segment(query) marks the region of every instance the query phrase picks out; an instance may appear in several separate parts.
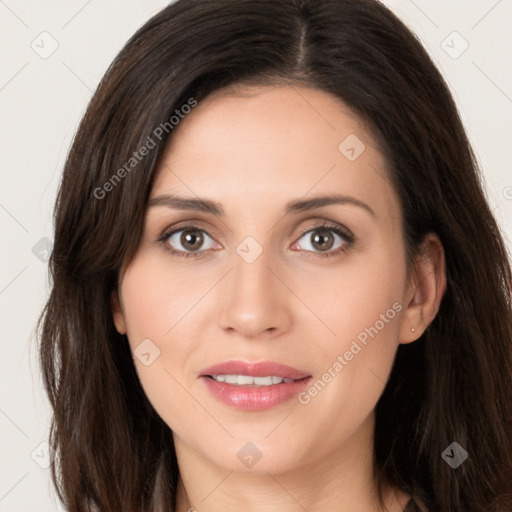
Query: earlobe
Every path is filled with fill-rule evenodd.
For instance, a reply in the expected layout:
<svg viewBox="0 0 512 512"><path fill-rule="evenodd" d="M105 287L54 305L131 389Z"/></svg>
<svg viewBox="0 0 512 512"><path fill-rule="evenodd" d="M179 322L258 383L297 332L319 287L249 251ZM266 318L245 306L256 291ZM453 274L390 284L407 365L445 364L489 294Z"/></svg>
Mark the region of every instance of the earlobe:
<svg viewBox="0 0 512 512"><path fill-rule="evenodd" d="M111 293L111 308L114 322L116 329L119 333L123 335L127 333L127 331L123 312L121 306L118 293L116 290Z"/></svg>
<svg viewBox="0 0 512 512"><path fill-rule="evenodd" d="M446 289L446 269L444 249L438 236L434 233L428 233L422 243L422 249L415 262L414 274L411 285L408 291L405 310L401 320L400 337L400 343L404 344L416 341L424 332L434 319L439 309L441 301Z"/></svg>

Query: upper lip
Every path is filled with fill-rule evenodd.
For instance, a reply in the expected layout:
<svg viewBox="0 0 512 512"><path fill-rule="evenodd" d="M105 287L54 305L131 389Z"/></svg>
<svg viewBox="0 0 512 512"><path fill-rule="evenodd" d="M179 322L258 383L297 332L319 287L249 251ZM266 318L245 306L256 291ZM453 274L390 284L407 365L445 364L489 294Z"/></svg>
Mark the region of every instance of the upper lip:
<svg viewBox="0 0 512 512"><path fill-rule="evenodd" d="M298 380L311 375L292 367L275 362L269 361L253 362L249 362L241 360L232 360L219 363L204 369L200 371L201 376L224 375L243 375L259 377L269 376L273 376Z"/></svg>

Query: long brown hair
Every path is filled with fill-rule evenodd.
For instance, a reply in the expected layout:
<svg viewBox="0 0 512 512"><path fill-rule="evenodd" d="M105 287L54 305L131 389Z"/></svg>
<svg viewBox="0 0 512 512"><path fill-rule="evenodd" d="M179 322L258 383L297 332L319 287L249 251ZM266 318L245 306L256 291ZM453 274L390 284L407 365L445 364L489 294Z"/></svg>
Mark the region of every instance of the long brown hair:
<svg viewBox="0 0 512 512"><path fill-rule="evenodd" d="M445 249L447 288L437 315L420 339L410 345L400 345L390 379L377 405L374 467L379 489L387 482L419 498L434 512L512 511L512 284L510 260L500 231L486 200L478 166L448 87L419 41L390 10L373 0L178 0L153 17L130 39L109 68L86 110L67 158L56 203L54 249L50 259L51 294L39 321L41 369L53 412L50 443L57 453L51 476L68 511L153 511L174 510L179 470L170 429L152 408L138 380L127 338L115 331L109 301L121 268L137 251L156 164L173 130L169 118L192 99L199 101L222 87L239 84L290 84L314 87L336 96L368 123L380 141L403 213L404 243L411 263L426 232L437 232ZM468 451L468 459L455 470L443 460L442 452L454 441ZM132 166L126 163L161 127L158 144Z"/></svg>

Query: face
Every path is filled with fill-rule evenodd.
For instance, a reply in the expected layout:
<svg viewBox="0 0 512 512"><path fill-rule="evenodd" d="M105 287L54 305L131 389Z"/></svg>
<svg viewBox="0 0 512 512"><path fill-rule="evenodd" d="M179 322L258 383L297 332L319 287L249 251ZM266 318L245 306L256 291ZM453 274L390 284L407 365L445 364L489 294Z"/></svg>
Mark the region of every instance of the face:
<svg viewBox="0 0 512 512"><path fill-rule="evenodd" d="M399 201L387 177L384 160L368 130L337 98L318 90L285 86L244 89L239 95L217 93L204 100L179 124L160 162L145 219L144 233L137 254L122 272L113 316L118 330L128 335L141 385L155 409L172 430L179 453L190 452L218 466L235 471L278 472L326 460L334 454L354 449L371 435L374 408L385 386L399 342L411 341L408 307L412 295L406 283L406 263ZM261 456L254 465L248 459Z"/></svg>

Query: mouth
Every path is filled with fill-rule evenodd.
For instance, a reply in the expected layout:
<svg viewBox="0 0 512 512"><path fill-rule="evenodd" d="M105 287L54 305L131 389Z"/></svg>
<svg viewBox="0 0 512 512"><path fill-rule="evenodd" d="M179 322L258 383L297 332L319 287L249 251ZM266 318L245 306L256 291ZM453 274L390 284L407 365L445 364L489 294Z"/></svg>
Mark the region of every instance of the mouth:
<svg viewBox="0 0 512 512"><path fill-rule="evenodd" d="M239 386L252 386L256 387L276 385L277 384L294 382L297 380L289 378L276 376L259 376L224 374L218 375L208 375L206 376L218 382L224 382L228 384Z"/></svg>
<svg viewBox="0 0 512 512"><path fill-rule="evenodd" d="M238 409L256 411L268 409L284 403L298 394L312 380L312 375L292 367L278 363L265 361L256 363L241 361L230 361L212 366L202 371L200 375L210 393L218 400L225 404Z"/></svg>

